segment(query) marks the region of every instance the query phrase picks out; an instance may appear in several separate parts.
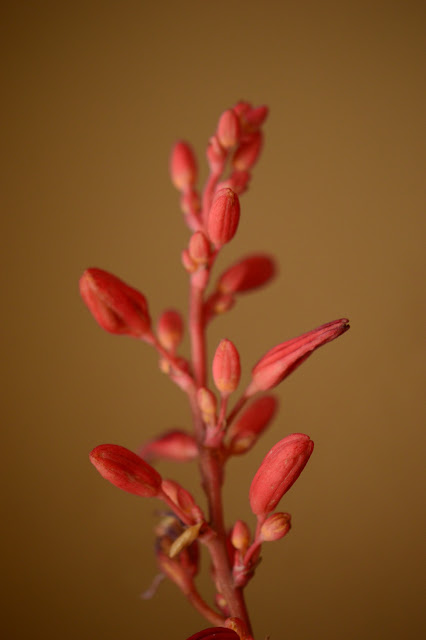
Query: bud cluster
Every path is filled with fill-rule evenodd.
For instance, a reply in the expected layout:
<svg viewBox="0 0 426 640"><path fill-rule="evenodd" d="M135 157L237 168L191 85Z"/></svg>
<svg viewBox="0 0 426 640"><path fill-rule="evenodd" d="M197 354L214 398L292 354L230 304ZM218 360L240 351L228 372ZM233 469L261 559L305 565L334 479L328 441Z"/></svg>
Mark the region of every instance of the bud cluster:
<svg viewBox="0 0 426 640"><path fill-rule="evenodd" d="M243 221L240 198L248 189L254 167L263 147L263 127L269 108L241 101L221 114L206 151L209 174L203 189L198 187L198 161L190 143L180 140L173 146L169 163L171 181L180 194L180 207L191 234L181 253L182 264L189 277L189 305L187 317L175 308L166 307L152 324L145 295L110 273L100 268L87 268L80 280L80 294L97 323L108 332L140 339L157 351L161 371L187 395L193 421L192 429L169 428L139 446L137 453L117 444L98 445L90 454L90 460L101 476L118 488L139 497L159 499L166 508L155 528L155 553L160 573L174 583L190 602L213 626L191 636L188 640L254 640L243 590L253 577L261 558L262 544L283 539L291 529L291 516L275 509L301 474L312 453L314 444L307 434L294 433L281 438L263 459L249 486L248 502L255 520L254 526L238 518L226 528L221 495L225 478L225 468L232 458L250 452L272 422L278 410L278 398L265 393L273 389L309 357L316 349L342 335L350 327L346 319L335 320L269 349L252 368L248 385L241 392L242 362L236 341L224 337L216 347L210 366L208 361L207 328L217 315L227 312L237 304L240 295L252 292L270 283L278 273L275 258L263 252L252 252L240 257L215 278L213 285L208 289L215 262L223 247L232 241ZM172 479L166 479L153 467L157 462L190 463L196 460L199 466L201 485L206 497L208 509L203 510L191 491ZM216 589L215 603L209 604L198 590L195 580L200 568L200 544L206 548L211 560L211 576ZM190 357L181 353L185 330L190 340ZM229 407L231 397L236 397L233 407Z"/></svg>

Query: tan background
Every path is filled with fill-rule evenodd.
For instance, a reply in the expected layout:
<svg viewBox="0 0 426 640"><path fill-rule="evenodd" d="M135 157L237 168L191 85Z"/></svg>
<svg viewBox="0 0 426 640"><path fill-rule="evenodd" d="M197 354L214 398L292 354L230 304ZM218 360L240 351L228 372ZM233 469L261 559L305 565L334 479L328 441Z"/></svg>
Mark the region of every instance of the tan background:
<svg viewBox="0 0 426 640"><path fill-rule="evenodd" d="M6 570L2 572L2 627L9 639L164 638L182 640L205 625L172 585L163 584L151 603L138 598L157 572L152 552L154 504L117 491L96 475L86 456L94 445L110 441L134 448L161 429L189 424L185 398L156 370L156 357L146 346L101 332L78 297L77 281L84 267L99 266L114 272L146 293L154 319L165 306L185 307L187 282L178 257L188 238L167 173L169 148L177 137L189 138L202 158L220 112L241 98L271 106L265 149L249 193L243 197L239 237L224 251L221 266L250 250L269 250L280 260L281 276L269 289L246 299L212 327L210 346L226 335L240 347L245 374L267 347L343 315L351 319L352 331L319 352L279 389L282 414L254 452L229 466L227 515L251 520L246 493L253 473L268 448L287 433L304 430L314 439L317 448L308 468L281 506L293 514L293 529L287 540L270 545L247 595L258 640L270 633L272 640L416 638L421 628L424 517L422 483L424 448L423 256L424 92L424 5L420 2L140 2L11 2L3 15L2 56L3 68L2 269L3 335L3 542ZM196 466L186 469L162 465L160 471L194 487Z"/></svg>

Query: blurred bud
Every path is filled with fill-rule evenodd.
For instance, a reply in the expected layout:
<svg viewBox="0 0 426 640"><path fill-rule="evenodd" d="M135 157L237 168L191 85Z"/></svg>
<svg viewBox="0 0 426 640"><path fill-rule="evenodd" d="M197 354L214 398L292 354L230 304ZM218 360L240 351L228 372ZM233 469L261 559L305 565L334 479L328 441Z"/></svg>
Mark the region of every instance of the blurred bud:
<svg viewBox="0 0 426 640"><path fill-rule="evenodd" d="M222 293L241 293L256 289L268 283L276 274L276 264L271 256L264 254L252 254L242 259L227 269L219 278L217 285L217 289Z"/></svg>
<svg viewBox="0 0 426 640"><path fill-rule="evenodd" d="M187 249L186 249L182 251L181 256L181 260L183 265L185 269L188 273L193 273L197 270L198 266L196 262L192 259Z"/></svg>
<svg viewBox="0 0 426 640"><path fill-rule="evenodd" d="M216 417L217 401L216 397L212 391L206 388L202 387L197 390L197 402L203 417L204 422L208 423L216 421Z"/></svg>
<svg viewBox="0 0 426 640"><path fill-rule="evenodd" d="M268 517L262 525L260 531L260 538L262 542L279 540L287 534L291 527L291 516L287 513L275 513Z"/></svg>
<svg viewBox="0 0 426 640"><path fill-rule="evenodd" d="M239 636L236 632L231 629L226 628L222 627L212 627L199 632L186 639L189 640L241 640Z"/></svg>
<svg viewBox="0 0 426 640"><path fill-rule="evenodd" d="M194 188L190 188L183 192L180 201L180 205L183 213L187 214L195 212L196 214L200 208L200 198L198 193Z"/></svg>
<svg viewBox="0 0 426 640"><path fill-rule="evenodd" d="M246 101L239 101L233 108L233 110L239 118L241 121L244 117L246 113L247 114L252 108L250 103Z"/></svg>
<svg viewBox="0 0 426 640"><path fill-rule="evenodd" d="M227 339L223 339L219 344L214 355L212 367L213 377L216 388L220 391L221 395L226 396L233 392L238 386L240 379L241 371L239 354L233 343Z"/></svg>
<svg viewBox="0 0 426 640"><path fill-rule="evenodd" d="M180 462L186 462L194 460L198 457L198 449L195 439L187 432L176 429L167 432L153 439L142 446L138 452L141 458L150 461L157 459L170 460Z"/></svg>
<svg viewBox="0 0 426 640"><path fill-rule="evenodd" d="M167 554L160 550L159 549L156 553L157 562L161 571L173 582L174 582L185 595L189 595L193 590L193 582L191 574L185 570L185 569L181 564L178 559L170 558Z"/></svg>
<svg viewBox="0 0 426 640"><path fill-rule="evenodd" d="M238 196L230 189L221 189L216 194L208 215L207 225L208 235L213 244L218 248L227 243L233 238L237 230L240 216L240 206Z"/></svg>
<svg viewBox="0 0 426 640"><path fill-rule="evenodd" d="M119 445L107 444L96 446L90 453L90 460L100 474L102 476L117 487L132 494L144 497L153 497L157 496L160 490L162 479L159 473L133 452Z"/></svg>
<svg viewBox="0 0 426 640"><path fill-rule="evenodd" d="M232 158L232 164L233 168L242 171L248 171L254 166L259 156L263 142L263 137L260 131L255 131L243 140L235 152Z"/></svg>
<svg viewBox="0 0 426 640"><path fill-rule="evenodd" d="M185 191L191 187L197 180L197 163L194 152L189 144L183 141L178 141L172 149L169 166L170 168L170 174L173 185L180 191Z"/></svg>
<svg viewBox="0 0 426 640"><path fill-rule="evenodd" d="M204 265L208 263L210 256L210 245L209 241L206 236L202 231L198 231L192 235L189 242L188 252L190 257L197 265L200 264Z"/></svg>
<svg viewBox="0 0 426 640"><path fill-rule="evenodd" d="M227 155L226 151L221 145L217 137L218 136L212 136L209 141L206 154L209 167L212 173L220 175L223 171L225 166Z"/></svg>
<svg viewBox="0 0 426 640"><path fill-rule="evenodd" d="M251 536L250 535L250 531L247 524L241 520L237 520L235 523L231 533L231 542L234 548L244 553L247 549L250 543Z"/></svg>
<svg viewBox="0 0 426 640"><path fill-rule="evenodd" d="M231 174L228 179L221 182L217 185L217 189L224 188L231 188L238 195L240 195L246 191L251 178L251 174L247 171L240 171L234 170Z"/></svg>
<svg viewBox="0 0 426 640"><path fill-rule="evenodd" d="M228 452L233 455L239 455L245 453L252 448L255 443L268 426L273 418L277 410L278 402L274 396L264 396L254 401L240 416L240 417L233 422L227 432Z"/></svg>
<svg viewBox="0 0 426 640"><path fill-rule="evenodd" d="M240 135L240 122L238 117L232 109L227 109L220 117L217 129L217 137L221 145L226 149L231 148L238 143Z"/></svg>
<svg viewBox="0 0 426 640"><path fill-rule="evenodd" d="M247 397L259 391L265 391L273 388L291 373L319 347L335 339L349 329L349 321L345 319L340 319L321 326L298 337L280 344L268 351L258 362L252 370L252 380L246 392Z"/></svg>
<svg viewBox="0 0 426 640"><path fill-rule="evenodd" d="M145 297L138 291L132 288L115 276L103 270L96 268L90 268L83 273L79 283L81 296L95 319L101 327L110 333L140 338L147 336L150 332L150 318Z"/></svg>
<svg viewBox="0 0 426 640"><path fill-rule="evenodd" d="M258 107L249 109L245 112L243 117L246 131L255 131L259 129L262 125L266 119L269 113L269 108L264 105Z"/></svg>
<svg viewBox="0 0 426 640"><path fill-rule="evenodd" d="M263 516L273 511L285 493L289 490L304 468L313 450L314 444L307 435L296 433L286 437L276 444L269 452L264 459L255 475L250 487L249 494L251 509L258 516Z"/></svg>
<svg viewBox="0 0 426 640"><path fill-rule="evenodd" d="M192 519L194 523L200 522L204 520L204 517L200 508L196 503L194 497L189 492L176 482L172 480L167 479L162 481L161 487L164 493L172 503L176 505L188 516Z"/></svg>
<svg viewBox="0 0 426 640"><path fill-rule="evenodd" d="M181 314L177 310L169 309L163 312L160 317L157 324L157 334L160 344L167 350L174 352L177 347L182 340L184 327L183 326L183 319Z"/></svg>

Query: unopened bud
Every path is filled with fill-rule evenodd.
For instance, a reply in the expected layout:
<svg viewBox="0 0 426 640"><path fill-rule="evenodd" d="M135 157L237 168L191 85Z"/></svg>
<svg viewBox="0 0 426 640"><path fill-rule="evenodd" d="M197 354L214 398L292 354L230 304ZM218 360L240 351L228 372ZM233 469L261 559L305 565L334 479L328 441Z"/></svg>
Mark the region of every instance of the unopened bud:
<svg viewBox="0 0 426 640"><path fill-rule="evenodd" d="M267 117L269 113L269 108L265 105L263 105L258 107L250 109L244 113L244 122L246 131L255 131L261 127Z"/></svg>
<svg viewBox="0 0 426 640"><path fill-rule="evenodd" d="M227 396L237 388L240 380L241 371L239 354L233 343L227 339L223 339L219 344L214 355L212 367L213 377L216 387L223 396Z"/></svg>
<svg viewBox="0 0 426 640"><path fill-rule="evenodd" d="M96 446L90 453L90 460L100 474L102 476L117 487L132 494L144 497L152 497L157 496L160 490L162 479L159 473L133 452L119 445L107 444Z"/></svg>
<svg viewBox="0 0 426 640"><path fill-rule="evenodd" d="M237 230L240 216L240 206L238 196L230 189L222 189L217 192L208 215L207 227L208 235L210 239L216 247L220 247L230 241L234 236Z"/></svg>
<svg viewBox="0 0 426 640"><path fill-rule="evenodd" d="M297 479L308 461L313 449L314 444L307 435L296 433L286 437L276 444L265 457L253 479L249 492L250 505L253 513L259 516L263 516L273 511L280 500Z"/></svg>
<svg viewBox="0 0 426 640"><path fill-rule="evenodd" d="M248 136L239 146L236 150L232 158L232 164L233 168L242 171L248 171L254 166L259 156L263 142L263 137L260 131L255 131Z"/></svg>
<svg viewBox="0 0 426 640"><path fill-rule="evenodd" d="M181 260L183 265L185 269L188 273L193 273L197 270L198 266L198 265L191 257L188 250L184 249L181 254Z"/></svg>
<svg viewBox="0 0 426 640"><path fill-rule="evenodd" d="M337 338L349 329L349 320L341 319L323 325L298 337L280 344L268 351L258 362L252 370L252 380L246 392L247 397L258 391L265 391L273 388L291 373L319 347Z"/></svg>
<svg viewBox="0 0 426 640"><path fill-rule="evenodd" d="M227 432L228 448L229 454L238 455L245 453L252 448L255 443L271 422L277 410L278 402L274 396L264 396L254 401L231 425Z"/></svg>
<svg viewBox="0 0 426 640"><path fill-rule="evenodd" d="M234 548L244 553L247 549L250 543L250 531L247 524L241 520L237 520L234 525L231 535L231 542Z"/></svg>
<svg viewBox="0 0 426 640"><path fill-rule="evenodd" d="M81 296L95 319L102 328L111 333L119 335L127 335L133 337L142 338L148 335L150 331L150 318L146 300L142 293L132 288L115 276L103 270L96 268L89 268L83 274L79 283Z"/></svg>
<svg viewBox="0 0 426 640"><path fill-rule="evenodd" d="M202 630L186 639L188 640L241 640L240 637L234 630L223 627L214 627Z"/></svg>
<svg viewBox="0 0 426 640"><path fill-rule="evenodd" d="M201 412L204 421L209 423L215 421L216 415L217 405L217 401L216 397L212 391L206 388L202 387L197 390L197 402Z"/></svg>
<svg viewBox="0 0 426 640"><path fill-rule="evenodd" d="M225 166L227 155L226 151L221 145L217 137L218 136L212 136L209 141L206 154L210 170L215 174L220 175L223 171Z"/></svg>
<svg viewBox="0 0 426 640"><path fill-rule="evenodd" d="M198 458L198 450L196 442L193 436L186 432L176 429L167 432L143 445L138 453L145 460L151 461L157 459L170 460L180 462L187 462Z"/></svg>
<svg viewBox="0 0 426 640"><path fill-rule="evenodd" d="M190 145L183 141L179 141L173 147L170 158L170 175L174 186L180 191L185 191L191 187L197 180L197 162L193 151Z"/></svg>
<svg viewBox="0 0 426 640"><path fill-rule="evenodd" d="M181 314L177 311L173 309L168 309L163 312L160 317L157 324L157 333L160 344L167 350L174 352L181 341L183 336L183 319Z"/></svg>
<svg viewBox="0 0 426 640"><path fill-rule="evenodd" d="M232 109L224 111L220 117L217 129L217 137L221 145L226 149L231 148L238 143L240 135L240 122L238 117Z"/></svg>
<svg viewBox="0 0 426 640"><path fill-rule="evenodd" d="M287 534L291 527L291 516L287 513L275 513L268 517L262 525L260 531L260 537L262 542L273 541L279 540Z"/></svg>
<svg viewBox="0 0 426 640"><path fill-rule="evenodd" d="M264 254L253 254L242 259L227 269L219 278L217 285L217 289L223 293L242 293L256 289L268 283L276 274L276 264L271 256Z"/></svg>
<svg viewBox="0 0 426 640"><path fill-rule="evenodd" d="M210 245L209 241L203 232L198 231L191 236L189 243L188 251L189 255L194 262L198 264L204 265L208 263L210 256Z"/></svg>

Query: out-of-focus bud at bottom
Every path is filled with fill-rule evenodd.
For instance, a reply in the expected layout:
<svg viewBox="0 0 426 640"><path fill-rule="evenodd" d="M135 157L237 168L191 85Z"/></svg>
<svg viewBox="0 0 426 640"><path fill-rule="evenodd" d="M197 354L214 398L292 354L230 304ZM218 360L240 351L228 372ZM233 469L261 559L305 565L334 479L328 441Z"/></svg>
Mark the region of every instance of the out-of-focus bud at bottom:
<svg viewBox="0 0 426 640"><path fill-rule="evenodd" d="M188 640L241 640L239 635L231 629L222 627L214 627L202 630L186 639Z"/></svg>

